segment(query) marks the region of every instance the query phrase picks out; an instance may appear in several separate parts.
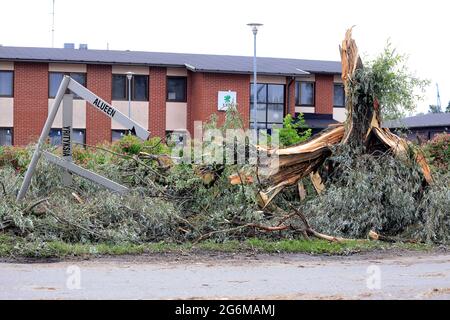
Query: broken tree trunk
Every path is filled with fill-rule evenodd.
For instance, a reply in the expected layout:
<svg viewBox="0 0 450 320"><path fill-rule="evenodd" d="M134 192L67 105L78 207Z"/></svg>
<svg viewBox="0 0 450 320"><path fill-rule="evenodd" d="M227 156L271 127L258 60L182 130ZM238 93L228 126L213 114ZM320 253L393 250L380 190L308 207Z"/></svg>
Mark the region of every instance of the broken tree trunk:
<svg viewBox="0 0 450 320"><path fill-rule="evenodd" d="M360 74L364 67L355 42L352 38L352 28L346 31L345 38L340 48L342 67L342 79L345 87L347 119L343 125L331 127L320 134L315 136L307 142L291 147L283 149L275 149L267 151L272 155L274 160L269 164L269 172L268 177L273 186L261 197L268 200L265 206L285 187L297 184L299 180L310 175L314 178L314 187L322 183L317 173L319 169L332 152L331 147L340 144L346 144L356 149L361 149L368 153L378 150L391 152L395 157L407 159L410 148L407 141L390 132L389 128L381 128L380 104L370 89L371 83L363 83ZM426 183L433 183L429 167L421 151L414 151L416 161L421 168ZM356 83L360 85L357 91L353 89ZM324 190L321 185L320 191Z"/></svg>

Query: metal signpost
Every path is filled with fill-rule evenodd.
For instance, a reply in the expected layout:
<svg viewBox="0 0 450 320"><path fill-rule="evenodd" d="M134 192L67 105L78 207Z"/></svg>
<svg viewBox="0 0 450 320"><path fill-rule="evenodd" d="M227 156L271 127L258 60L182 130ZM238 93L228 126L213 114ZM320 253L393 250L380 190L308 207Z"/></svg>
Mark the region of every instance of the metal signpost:
<svg viewBox="0 0 450 320"><path fill-rule="evenodd" d="M76 165L72 161L72 137L73 105L73 94L65 94L68 89L111 118L118 122L142 140L147 140L150 134L146 129L119 111L102 99L68 76L64 76L59 88L53 105L43 128L31 161L27 170L22 184L17 197L18 201L22 200L25 196L31 182L32 177L40 157L43 154L46 160L65 169L63 176L63 184L68 187L72 182L72 173L76 174L103 186L113 191L120 193L128 192L128 188L95 173ZM62 158L47 152L42 152L42 147L49 134L50 130L60 106L63 101L62 149L63 153Z"/></svg>
<svg viewBox="0 0 450 320"><path fill-rule="evenodd" d="M62 156L64 160L68 162L72 162L72 142L73 132L72 128L73 116L73 94L65 94L63 100L63 108L62 131ZM63 186L70 186L72 183L72 176L70 171L66 170L63 175Z"/></svg>

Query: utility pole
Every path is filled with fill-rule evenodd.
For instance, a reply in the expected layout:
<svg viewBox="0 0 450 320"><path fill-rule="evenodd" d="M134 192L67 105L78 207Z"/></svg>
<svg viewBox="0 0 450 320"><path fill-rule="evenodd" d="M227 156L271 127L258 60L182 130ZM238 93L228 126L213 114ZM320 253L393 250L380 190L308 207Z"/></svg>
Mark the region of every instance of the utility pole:
<svg viewBox="0 0 450 320"><path fill-rule="evenodd" d="M436 83L437 93L437 106L438 110L441 110L441 101L439 89L438 83Z"/></svg>
<svg viewBox="0 0 450 320"><path fill-rule="evenodd" d="M52 35L52 49L54 46L54 40L55 24L55 0L52 0L52 27L51 31Z"/></svg>
<svg viewBox="0 0 450 320"><path fill-rule="evenodd" d="M248 26L252 27L252 31L254 36L254 45L253 66L253 112L254 140L256 144L257 142L257 134L258 130L257 125L257 71L256 50L256 38L258 30L258 27L260 27L264 25L260 23L249 23Z"/></svg>
<svg viewBox="0 0 450 320"><path fill-rule="evenodd" d="M127 72L128 86L128 116L131 120L131 102L132 88L132 84L133 72Z"/></svg>

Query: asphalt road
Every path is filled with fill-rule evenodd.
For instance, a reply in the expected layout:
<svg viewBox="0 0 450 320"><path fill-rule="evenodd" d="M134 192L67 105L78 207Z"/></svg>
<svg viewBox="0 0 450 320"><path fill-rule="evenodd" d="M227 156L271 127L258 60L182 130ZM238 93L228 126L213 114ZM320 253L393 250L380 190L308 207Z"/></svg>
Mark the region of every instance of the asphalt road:
<svg viewBox="0 0 450 320"><path fill-rule="evenodd" d="M0 299L196 299L200 298L215 299L450 299L450 253L441 253L432 254L406 253L375 253L346 257L316 257L305 255L259 255L255 256L233 255L153 256L128 257L49 263L0 263Z"/></svg>

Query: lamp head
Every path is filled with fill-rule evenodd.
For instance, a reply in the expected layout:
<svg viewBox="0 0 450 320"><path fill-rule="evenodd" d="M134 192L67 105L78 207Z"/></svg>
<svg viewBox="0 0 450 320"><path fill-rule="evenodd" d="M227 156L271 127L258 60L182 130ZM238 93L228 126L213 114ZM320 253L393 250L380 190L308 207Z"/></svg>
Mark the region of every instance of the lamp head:
<svg viewBox="0 0 450 320"><path fill-rule="evenodd" d="M260 23L249 23L246 25L252 27L252 30L254 34L256 34L258 30L259 26L260 27L264 25Z"/></svg>

